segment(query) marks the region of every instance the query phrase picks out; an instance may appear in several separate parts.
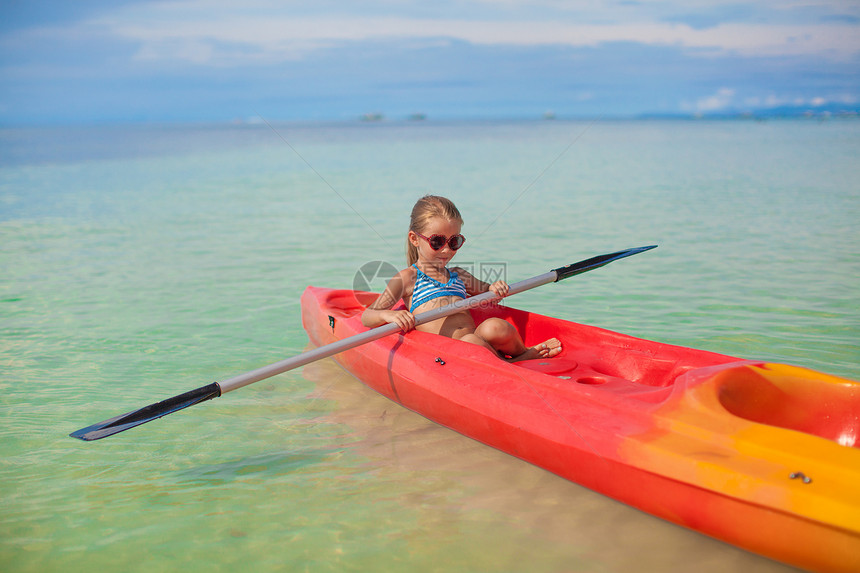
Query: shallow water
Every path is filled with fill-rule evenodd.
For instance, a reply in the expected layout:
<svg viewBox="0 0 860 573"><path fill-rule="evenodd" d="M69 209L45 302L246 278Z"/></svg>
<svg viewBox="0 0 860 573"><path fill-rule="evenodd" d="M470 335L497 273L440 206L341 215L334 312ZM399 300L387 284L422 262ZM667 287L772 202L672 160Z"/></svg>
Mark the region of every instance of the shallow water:
<svg viewBox="0 0 860 573"><path fill-rule="evenodd" d="M358 125L158 126L0 130L0 398L4 414L0 420L0 562L7 571L83 571L104 565L128 571L160 569L231 570L241 563L256 571L295 570L627 571L631 569L725 571L781 571L782 566L640 513L424 420L369 391L329 360L287 373L106 440L87 444L66 437L73 430L184 391L299 353L307 348L297 299L308 284L350 288L362 263L381 259L400 267L408 212L417 196L430 192L451 196L465 216L467 242L456 261L503 272L511 283L590 256L637 245L660 244L658 249L510 300L511 305L649 338L738 356L788 362L860 380L860 257L858 252L860 122L838 121L419 123Z"/></svg>

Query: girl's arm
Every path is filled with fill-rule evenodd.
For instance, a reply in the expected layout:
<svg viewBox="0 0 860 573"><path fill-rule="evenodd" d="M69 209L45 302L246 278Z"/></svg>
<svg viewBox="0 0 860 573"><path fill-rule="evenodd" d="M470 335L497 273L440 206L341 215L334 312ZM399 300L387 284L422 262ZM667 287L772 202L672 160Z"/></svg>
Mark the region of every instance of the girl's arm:
<svg viewBox="0 0 860 573"><path fill-rule="evenodd" d="M507 294L509 290L509 285L504 281L499 281L489 284L478 279L460 267L453 268L458 274L466 287L467 293L472 296L486 292L491 291L498 295L499 297L504 298Z"/></svg>
<svg viewBox="0 0 860 573"><path fill-rule="evenodd" d="M390 310L394 305L404 297L410 269L405 269L396 275L390 280L382 294L370 305L363 312L361 319L364 326L371 328L383 325L387 323L397 323L404 332L412 329L415 325L415 318L408 310Z"/></svg>

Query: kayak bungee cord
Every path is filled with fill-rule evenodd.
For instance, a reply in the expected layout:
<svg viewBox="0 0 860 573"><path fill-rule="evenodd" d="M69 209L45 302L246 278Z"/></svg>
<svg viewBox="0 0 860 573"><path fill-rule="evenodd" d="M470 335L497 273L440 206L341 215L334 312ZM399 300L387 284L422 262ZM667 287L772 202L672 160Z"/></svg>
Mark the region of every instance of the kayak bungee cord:
<svg viewBox="0 0 860 573"><path fill-rule="evenodd" d="M136 410L72 432L70 436L89 442L113 435L199 403L221 396L225 393L284 372L291 370L401 331L397 324L390 323L245 373L221 382L215 382ZM653 249L655 245L623 250L586 259L510 285L509 296L550 283L555 282L602 267L614 261ZM494 293L489 292L468 298L416 315L416 325L427 323L450 315L497 301L499 297Z"/></svg>

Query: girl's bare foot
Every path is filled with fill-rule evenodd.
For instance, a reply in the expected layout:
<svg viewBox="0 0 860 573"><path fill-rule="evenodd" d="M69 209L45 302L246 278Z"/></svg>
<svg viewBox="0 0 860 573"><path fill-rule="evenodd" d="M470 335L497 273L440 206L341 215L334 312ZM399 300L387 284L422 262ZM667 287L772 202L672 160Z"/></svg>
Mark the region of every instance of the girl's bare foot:
<svg viewBox="0 0 860 573"><path fill-rule="evenodd" d="M552 358L559 354L562 350L561 342L555 338L551 338L540 344L526 349L523 353L509 359L509 362L515 362L523 360L527 360L545 358Z"/></svg>

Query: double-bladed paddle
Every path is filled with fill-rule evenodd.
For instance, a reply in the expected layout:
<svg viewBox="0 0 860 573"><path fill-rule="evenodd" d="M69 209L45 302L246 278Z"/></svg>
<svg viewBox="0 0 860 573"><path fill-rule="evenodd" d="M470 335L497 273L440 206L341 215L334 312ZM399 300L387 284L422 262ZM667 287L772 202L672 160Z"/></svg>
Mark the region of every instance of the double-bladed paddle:
<svg viewBox="0 0 860 573"><path fill-rule="evenodd" d="M215 382L142 408L72 432L69 436L88 441L97 440L126 430L250 384L356 347L399 331L400 327L393 323L384 325L237 376L221 382ZM655 248L655 245L624 250L587 259L510 285L509 296L598 268L617 260ZM494 293L489 292L468 298L416 315L416 326L491 302L499 298Z"/></svg>

